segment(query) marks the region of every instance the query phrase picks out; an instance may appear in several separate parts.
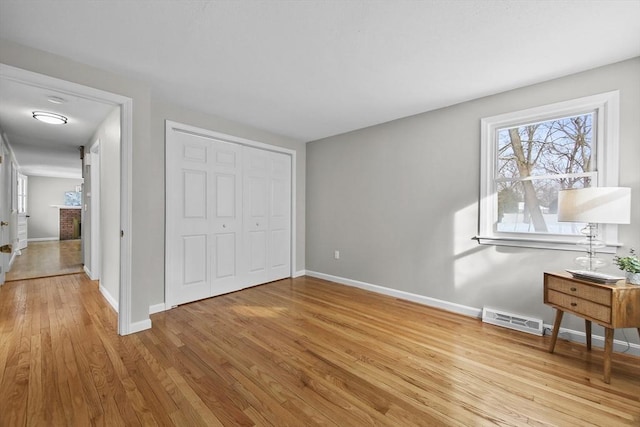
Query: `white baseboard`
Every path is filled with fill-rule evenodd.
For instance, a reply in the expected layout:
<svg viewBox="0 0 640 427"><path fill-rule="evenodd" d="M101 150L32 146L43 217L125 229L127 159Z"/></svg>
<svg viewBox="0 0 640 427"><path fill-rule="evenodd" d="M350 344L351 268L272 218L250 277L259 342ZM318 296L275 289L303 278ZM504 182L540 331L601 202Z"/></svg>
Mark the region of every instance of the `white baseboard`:
<svg viewBox="0 0 640 427"><path fill-rule="evenodd" d="M128 334L136 333L144 330L151 329L152 325L151 319L146 319L138 322L134 322L129 325L129 330Z"/></svg>
<svg viewBox="0 0 640 427"><path fill-rule="evenodd" d="M615 339L614 338L613 347L614 352L626 353L637 356L640 356L640 345ZM561 327L559 331L558 337L573 342L586 344L586 333ZM592 345L595 347L604 347L604 336L592 335ZM544 326L545 330L553 330L553 325L549 325L545 324ZM637 329L632 329L631 333L637 333ZM628 337L629 332L626 332Z"/></svg>
<svg viewBox="0 0 640 427"><path fill-rule="evenodd" d="M306 274L310 276L332 281L338 283L363 289L382 294L395 297L406 300L460 314L476 318L481 318L482 313L482 309L458 304L394 289L359 281L307 270Z"/></svg>
<svg viewBox="0 0 640 427"><path fill-rule="evenodd" d="M118 301L114 298L113 297L106 288L101 285L99 285L99 289L102 295L118 314Z"/></svg>
<svg viewBox="0 0 640 427"><path fill-rule="evenodd" d="M161 312L166 310L165 304L164 302L162 303L156 304L149 306L149 315Z"/></svg>
<svg viewBox="0 0 640 427"><path fill-rule="evenodd" d="M59 239L59 237L47 237L45 238L29 238L28 237L27 242L32 242L49 241L58 241Z"/></svg>
<svg viewBox="0 0 640 427"><path fill-rule="evenodd" d="M87 275L90 279L90 280L94 280L94 281L99 279L99 277L94 277L94 276L90 270L88 269L86 265L85 266L84 264L83 269Z"/></svg>
<svg viewBox="0 0 640 427"><path fill-rule="evenodd" d="M15 260L18 255L20 255L20 251L14 251L11 256L10 260L8 264L7 271L10 271Z"/></svg>
<svg viewBox="0 0 640 427"><path fill-rule="evenodd" d="M295 278L303 276L307 274L306 270L300 270L295 272L294 271L292 278Z"/></svg>
<svg viewBox="0 0 640 427"><path fill-rule="evenodd" d="M437 308L475 318L481 318L483 310L450 302L397 290L350 279L340 277L312 271L306 271L306 275L338 283L363 289L382 294L407 300L428 306ZM618 340L614 340L614 351L640 356L640 345ZM560 328L559 337L574 342L586 344L586 334L583 332L562 328ZM600 347L604 347L604 337L596 335L592 335L592 345ZM553 329L553 326L545 324L545 329ZM634 328L632 332L637 332Z"/></svg>

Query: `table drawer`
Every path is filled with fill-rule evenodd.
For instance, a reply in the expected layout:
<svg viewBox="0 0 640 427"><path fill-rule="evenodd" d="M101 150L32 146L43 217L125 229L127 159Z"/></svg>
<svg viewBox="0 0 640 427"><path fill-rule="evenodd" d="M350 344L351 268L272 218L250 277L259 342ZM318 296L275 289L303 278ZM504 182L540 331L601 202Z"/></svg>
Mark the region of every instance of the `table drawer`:
<svg viewBox="0 0 640 427"><path fill-rule="evenodd" d="M611 324L611 307L599 304L570 295L552 290L548 290L548 302L562 308L563 311L573 312L577 314L601 321L607 324Z"/></svg>
<svg viewBox="0 0 640 427"><path fill-rule="evenodd" d="M602 305L611 306L611 290L604 288L567 280L558 277L548 276L547 281L548 288L554 290L579 298L595 302Z"/></svg>

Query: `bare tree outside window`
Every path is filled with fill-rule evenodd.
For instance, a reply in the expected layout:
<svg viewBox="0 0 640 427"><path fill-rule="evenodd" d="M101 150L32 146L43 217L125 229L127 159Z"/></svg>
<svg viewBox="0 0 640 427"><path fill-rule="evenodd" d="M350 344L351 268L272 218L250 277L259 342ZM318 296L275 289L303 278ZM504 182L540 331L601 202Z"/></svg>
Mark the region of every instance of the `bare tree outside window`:
<svg viewBox="0 0 640 427"><path fill-rule="evenodd" d="M591 113L498 129L497 134L496 184L498 209L497 232L576 234L578 227L557 223L557 191L564 189L589 187L595 175L595 150L593 146L595 113Z"/></svg>

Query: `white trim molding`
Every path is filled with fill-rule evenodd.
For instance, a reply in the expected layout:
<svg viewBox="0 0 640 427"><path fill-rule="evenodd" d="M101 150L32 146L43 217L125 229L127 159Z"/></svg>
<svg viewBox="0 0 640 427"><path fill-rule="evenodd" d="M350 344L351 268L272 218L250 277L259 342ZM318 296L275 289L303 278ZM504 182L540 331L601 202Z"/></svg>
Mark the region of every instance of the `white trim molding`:
<svg viewBox="0 0 640 427"><path fill-rule="evenodd" d="M89 278L90 280L94 281L99 279L99 278L94 276L89 268L85 265L84 264L83 269L85 273Z"/></svg>
<svg viewBox="0 0 640 427"><path fill-rule="evenodd" d="M150 315L161 312L166 311L166 306L164 302L161 303L152 305L149 306L149 315Z"/></svg>
<svg viewBox="0 0 640 427"><path fill-rule="evenodd" d="M307 271L305 270L300 270L293 273L292 278L294 278L301 277L307 275Z"/></svg>
<svg viewBox="0 0 640 427"><path fill-rule="evenodd" d="M140 332L149 329L151 329L152 325L152 323L150 319L146 319L138 322L134 322L129 325L129 329L128 333L130 334Z"/></svg>
<svg viewBox="0 0 640 427"><path fill-rule="evenodd" d="M100 292L107 301L114 309L117 314L119 311L119 306L118 302L111 294L106 288L101 285L99 285L99 290Z"/></svg>

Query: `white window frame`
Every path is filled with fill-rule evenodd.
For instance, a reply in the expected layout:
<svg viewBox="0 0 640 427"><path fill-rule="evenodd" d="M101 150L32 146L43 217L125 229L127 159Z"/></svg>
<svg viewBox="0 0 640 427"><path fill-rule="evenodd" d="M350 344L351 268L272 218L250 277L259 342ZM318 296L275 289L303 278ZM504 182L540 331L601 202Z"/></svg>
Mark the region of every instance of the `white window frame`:
<svg viewBox="0 0 640 427"><path fill-rule="evenodd" d="M17 175L17 214L25 214L27 211L27 196L28 186L27 188L28 179L26 175L19 173Z"/></svg>
<svg viewBox="0 0 640 427"><path fill-rule="evenodd" d="M498 232L495 227L498 215L497 208L497 192L494 178L497 165L497 131L502 128L572 116L595 111L595 143L597 182L591 185L613 187L618 186L619 163L619 91L609 92L498 115L481 119L481 181L479 211L479 233L476 240L481 244L568 250L580 250L575 244L585 236L552 235L505 232ZM618 241L618 226L613 224L599 224L599 238L607 245L598 252L615 253L616 247L623 246Z"/></svg>

